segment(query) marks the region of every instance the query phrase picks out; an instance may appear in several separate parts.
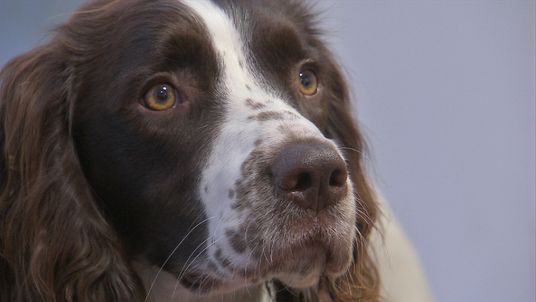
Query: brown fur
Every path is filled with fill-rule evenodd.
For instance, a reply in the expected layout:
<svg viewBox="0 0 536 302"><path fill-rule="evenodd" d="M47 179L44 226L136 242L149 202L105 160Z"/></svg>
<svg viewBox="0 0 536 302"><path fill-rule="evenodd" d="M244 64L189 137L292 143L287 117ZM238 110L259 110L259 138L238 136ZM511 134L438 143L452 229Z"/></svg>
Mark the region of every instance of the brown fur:
<svg viewBox="0 0 536 302"><path fill-rule="evenodd" d="M73 92L69 86L71 78L65 65L64 52L54 42L19 57L6 66L1 75L1 130L3 138L3 161L8 161L9 168L1 170L2 191L0 197L0 301L135 301L142 289L126 259L117 237L99 211L83 175L74 149L69 127L69 115Z"/></svg>
<svg viewBox="0 0 536 302"><path fill-rule="evenodd" d="M111 28L118 20L109 12L119 10L122 1L100 1L74 17L52 41L11 61L0 74L0 145L2 153L0 160L0 301L45 301L49 302L78 301L143 301L145 295L143 287L133 270L118 235L98 207L82 170L73 142L71 130L72 112L77 95L77 75L74 71L77 64L86 64L95 58L84 53L90 42L81 38L89 28ZM343 277L321 283L335 302L379 302L379 281L375 266L367 250L367 241L377 216L375 196L365 174L363 159L364 145L363 139L352 118L348 90L337 66L329 56L324 69L332 72L325 77L325 97L330 103L321 113L315 112L309 113L303 104L297 104L301 112L317 123L326 136L338 138L345 152L352 180L355 186L359 212L356 223L360 233L355 243L353 265ZM311 16L303 6L291 1L283 6L301 26L314 33ZM295 301L316 300L321 294L317 288L306 292L282 291L277 301ZM330 54L316 39L312 43L324 53Z"/></svg>

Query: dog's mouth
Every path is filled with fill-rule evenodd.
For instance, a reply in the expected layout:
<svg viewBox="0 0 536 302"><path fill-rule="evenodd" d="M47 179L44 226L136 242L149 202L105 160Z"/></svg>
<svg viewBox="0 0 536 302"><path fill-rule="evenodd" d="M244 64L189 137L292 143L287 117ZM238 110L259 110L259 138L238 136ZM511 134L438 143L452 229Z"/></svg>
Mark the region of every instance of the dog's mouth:
<svg viewBox="0 0 536 302"><path fill-rule="evenodd" d="M221 280L211 276L208 274L201 272L191 272L186 274L179 280L182 286L192 291L200 293L207 293L219 288L223 286L225 282Z"/></svg>
<svg viewBox="0 0 536 302"><path fill-rule="evenodd" d="M329 244L318 239L310 239L284 248L277 251L273 251L271 255L264 255L262 259L244 268L238 267L233 268L234 273L230 275L215 275L213 270L198 270L187 273L179 280L182 286L201 295L230 292L267 281L276 279L288 286L294 288L306 288L316 285L322 276L337 277L347 270L351 259L350 253L342 250L340 244Z"/></svg>

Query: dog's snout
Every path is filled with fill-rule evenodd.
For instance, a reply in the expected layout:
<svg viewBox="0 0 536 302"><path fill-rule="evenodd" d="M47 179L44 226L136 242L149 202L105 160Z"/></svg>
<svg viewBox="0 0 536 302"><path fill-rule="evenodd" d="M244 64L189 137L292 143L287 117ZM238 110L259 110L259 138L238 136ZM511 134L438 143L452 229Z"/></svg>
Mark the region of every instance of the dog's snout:
<svg viewBox="0 0 536 302"><path fill-rule="evenodd" d="M271 168L276 188L279 194L283 195L285 199L291 200L301 207L318 211L336 203L343 198L347 191L347 180L348 174L344 160L340 156L334 147L324 143L316 142L307 142L305 143L294 143L285 145L279 152L274 161Z"/></svg>

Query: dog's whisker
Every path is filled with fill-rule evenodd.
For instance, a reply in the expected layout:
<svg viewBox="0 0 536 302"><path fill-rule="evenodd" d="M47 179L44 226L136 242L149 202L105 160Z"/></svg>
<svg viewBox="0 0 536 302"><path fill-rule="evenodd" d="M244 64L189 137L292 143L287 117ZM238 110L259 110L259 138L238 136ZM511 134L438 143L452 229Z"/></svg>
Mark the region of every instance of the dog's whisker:
<svg viewBox="0 0 536 302"><path fill-rule="evenodd" d="M220 240L222 238L218 238L212 242L208 245L195 256L190 262L187 260L185 265L182 269L178 276L177 275L173 291L171 297L171 299L173 299L181 279L182 279L184 273L186 273L190 267L201 254ZM197 251L197 249L208 241L208 237L205 241L198 245L190 255L190 256ZM204 277L208 279L208 276Z"/></svg>
<svg viewBox="0 0 536 302"><path fill-rule="evenodd" d="M200 222L190 229L177 245L175 247L168 256L160 267L157 273L153 279L145 297L144 302L147 302L154 287L158 278L162 271L164 266L167 264L173 255L178 249L186 239L193 231L204 223L208 222L211 219L215 218L215 216L211 217L209 217Z"/></svg>
<svg viewBox="0 0 536 302"><path fill-rule="evenodd" d="M338 148L342 150L346 150L358 153L359 154L363 154L363 152L362 151L355 148L344 146L338 146Z"/></svg>
<svg viewBox="0 0 536 302"><path fill-rule="evenodd" d="M181 275L183 270L184 270L184 267L189 264L189 261L192 255L202 246L208 242L209 238L207 238L204 240L196 246L196 248L192 251L187 259L185 264L182 269L179 275ZM177 277L175 283L174 289L171 296L171 298L172 300L174 296L181 278L179 277Z"/></svg>
<svg viewBox="0 0 536 302"><path fill-rule="evenodd" d="M328 46L322 41L315 14L304 1L261 1L252 5L235 0L223 1L200 0L154 1L89 1L64 24L58 27L48 42L10 61L0 72L0 278L0 300L81 300L95 298L147 302L161 297L184 301L198 301L201 288L211 301L245 294L256 295L255 285L280 280L286 288L301 295L297 300L316 301L329 277L333 301L379 300L381 286L377 260L370 257L376 240L369 241L381 225L379 199L366 175L368 150L359 126L353 121L351 89Z"/></svg>
<svg viewBox="0 0 536 302"><path fill-rule="evenodd" d="M196 256L191 260L189 262L190 256L188 259L182 269L177 278L178 279L180 280L190 267L200 255L214 245L220 240L224 237L221 237L214 240L204 248L198 252ZM202 244L201 244L189 255L191 256L193 255Z"/></svg>

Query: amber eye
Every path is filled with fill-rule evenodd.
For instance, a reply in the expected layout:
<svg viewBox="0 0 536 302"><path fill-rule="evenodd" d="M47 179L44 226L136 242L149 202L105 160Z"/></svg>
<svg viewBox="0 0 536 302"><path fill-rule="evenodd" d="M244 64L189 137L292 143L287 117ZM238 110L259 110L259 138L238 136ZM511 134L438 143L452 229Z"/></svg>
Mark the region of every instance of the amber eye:
<svg viewBox="0 0 536 302"><path fill-rule="evenodd" d="M154 86L148 90L144 97L144 105L149 109L157 111L161 111L169 109L175 106L178 100L178 95L175 89L172 85L165 83Z"/></svg>
<svg viewBox="0 0 536 302"><path fill-rule="evenodd" d="M307 96L311 96L317 93L318 85L318 80L316 76L312 71L308 70L303 70L303 69L299 71L299 90L302 94Z"/></svg>

